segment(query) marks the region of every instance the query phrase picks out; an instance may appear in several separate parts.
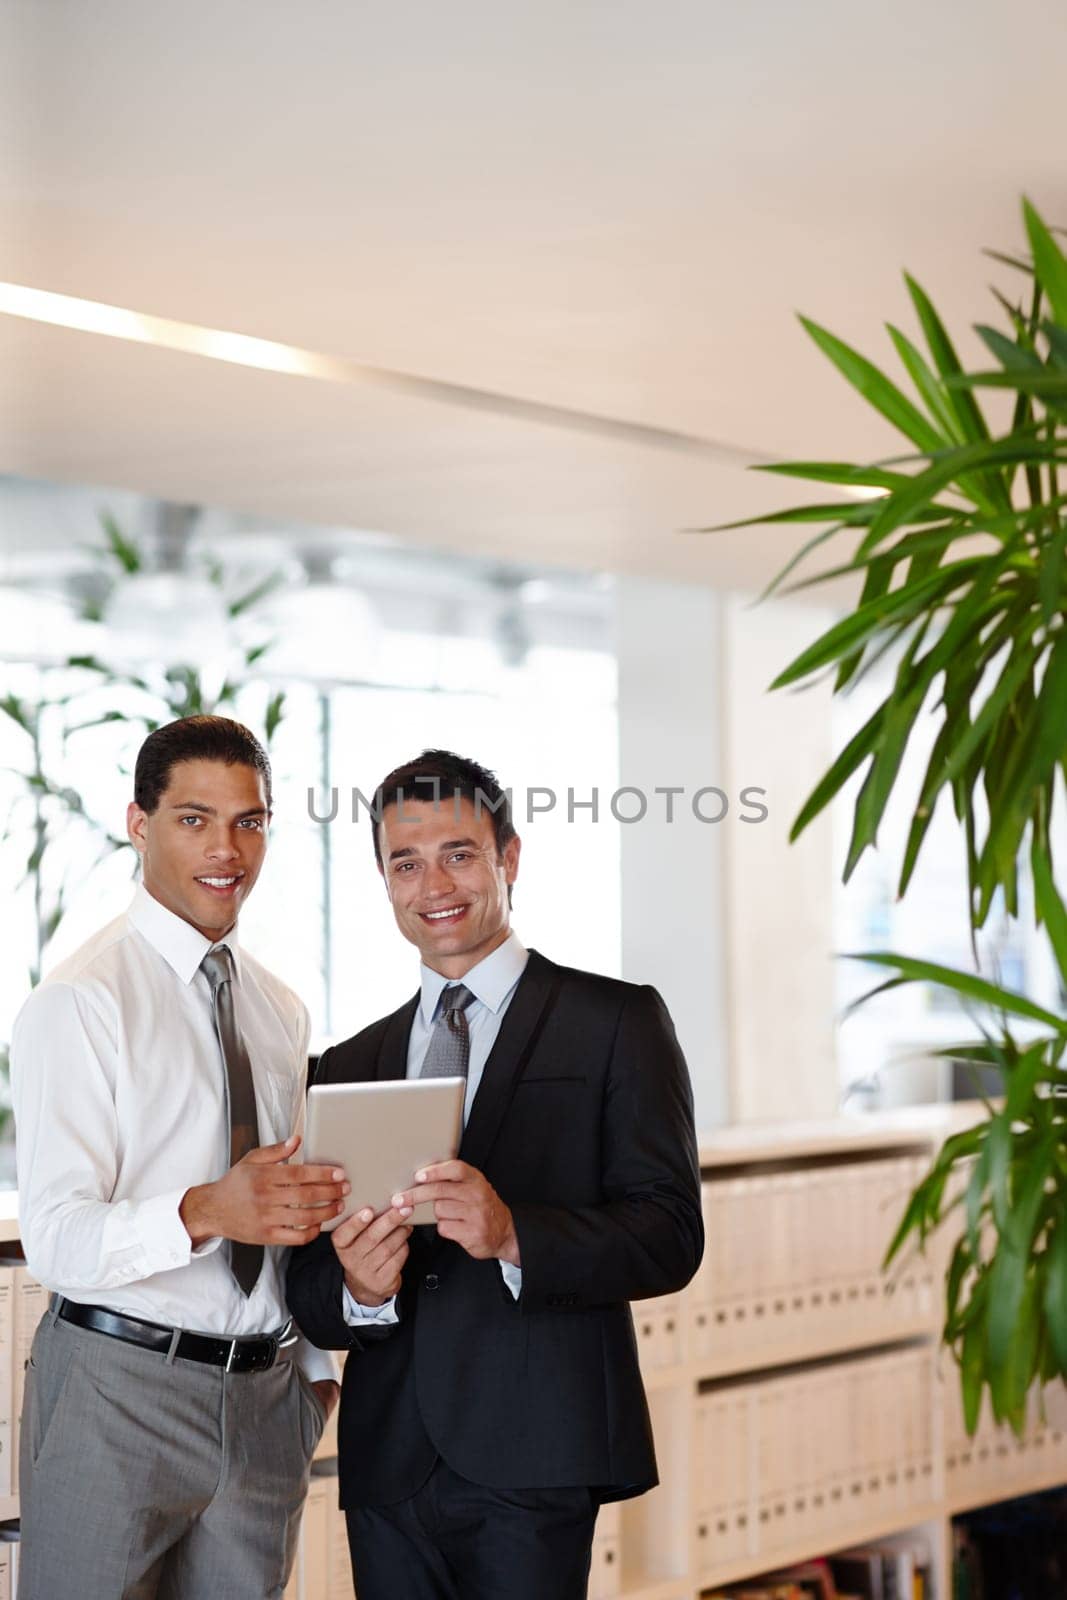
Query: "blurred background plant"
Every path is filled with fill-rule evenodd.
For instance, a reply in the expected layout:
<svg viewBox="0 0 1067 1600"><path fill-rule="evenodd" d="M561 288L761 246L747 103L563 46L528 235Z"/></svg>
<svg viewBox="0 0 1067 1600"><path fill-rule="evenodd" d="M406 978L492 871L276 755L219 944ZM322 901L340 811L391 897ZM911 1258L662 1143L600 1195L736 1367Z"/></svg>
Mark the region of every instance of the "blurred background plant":
<svg viewBox="0 0 1067 1600"><path fill-rule="evenodd" d="M37 677L37 692L23 695L10 689L0 696L0 712L19 730L23 760L8 770L18 784L0 825L0 843L19 841L24 868L12 889L32 897L34 934L28 981L40 982L49 949L72 897L114 853L130 849L128 841L92 812L85 795L57 777L70 769L72 752L83 770L95 760L114 760L115 734L128 734L119 767L131 776L134 751L148 731L178 717L217 711L233 714L244 687L263 671L273 641L256 623L256 611L285 579L278 572L242 589L219 560L206 556L199 571L187 572L187 545L195 514L192 508L169 507L160 560L154 564L144 545L127 536L108 512L100 515L101 537L90 547L97 571L80 596L78 611L84 623L106 623L106 649L63 656ZM268 689L254 719L269 743L284 716L285 692ZM7 1048L0 1045L0 1141L10 1121Z"/></svg>
<svg viewBox="0 0 1067 1600"><path fill-rule="evenodd" d="M891 688L816 785L792 826L795 839L853 778L859 779L844 879L876 842L909 743L924 717L939 722L899 866L898 898L912 882L937 804L947 795L959 825L975 969L981 968L977 936L995 904L1018 918L1021 871L1031 874L1035 920L1052 945L1063 994L1067 994L1067 912L1054 882L1054 844L1062 827L1067 758L1067 499L1060 472L1067 464L1067 260L1056 236L1029 203L1022 205L1029 254L989 253L1023 282L1018 300L994 290L1005 324L974 329L996 365L965 372L938 311L915 279L905 278L925 349L892 324L887 329L911 391L817 323L800 319L813 341L858 393L908 441L908 453L868 464L827 461L790 462L758 469L836 488L850 498L807 504L749 521L816 525L818 530L767 590L788 592L847 577L858 583L859 601L780 673L772 688L790 688L832 676L835 694L845 693L882 661L893 664ZM986 1388L996 1417L1023 1431L1030 1387L1067 1377L1067 1083L1060 1068L1067 1038L1065 1019L984 975L884 951L855 957L889 973L864 999L918 982L958 996L976 1016L976 1035L941 1053L999 1075L1004 1102L986 1101L986 1120L947 1142L907 1209L888 1256L927 1239L953 1213L965 1219L947 1274L943 1336L960 1365L967 1425L974 1432ZM849 556L805 579L792 579L797 566L830 541L850 541ZM979 401L983 390L1000 395L1004 426L997 432Z"/></svg>

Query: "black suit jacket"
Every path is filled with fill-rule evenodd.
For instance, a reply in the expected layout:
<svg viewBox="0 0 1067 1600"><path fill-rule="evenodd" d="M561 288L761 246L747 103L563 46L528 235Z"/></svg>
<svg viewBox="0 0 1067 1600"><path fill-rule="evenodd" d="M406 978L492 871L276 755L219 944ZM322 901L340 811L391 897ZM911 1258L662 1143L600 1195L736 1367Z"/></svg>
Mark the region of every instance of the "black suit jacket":
<svg viewBox="0 0 1067 1600"><path fill-rule="evenodd" d="M421 1487L439 1456L468 1480L496 1488L592 1487L603 1500L640 1493L658 1480L628 1301L676 1292L694 1276L703 1250L701 1200L690 1082L669 1016L656 990L558 966L532 951L486 1066L461 1144L460 1158L481 1170L512 1210L521 1253L522 1293L513 1300L496 1261L477 1261L430 1229L415 1230L398 1300L399 1324L388 1332L353 1330L342 1316L343 1273L328 1234L291 1254L288 1279L289 1306L302 1330L319 1347L353 1349L345 1368L339 1426L341 1504L346 1507L404 1499ZM315 1081L338 1082L404 1077L416 996L398 1011L322 1054Z"/></svg>

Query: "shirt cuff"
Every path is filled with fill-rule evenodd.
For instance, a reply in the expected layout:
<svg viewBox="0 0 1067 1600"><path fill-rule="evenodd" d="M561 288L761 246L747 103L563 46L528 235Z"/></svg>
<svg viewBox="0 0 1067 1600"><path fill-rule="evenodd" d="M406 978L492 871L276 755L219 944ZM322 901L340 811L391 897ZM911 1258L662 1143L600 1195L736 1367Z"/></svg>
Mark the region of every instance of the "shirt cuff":
<svg viewBox="0 0 1067 1600"><path fill-rule="evenodd" d="M498 1261L500 1267L503 1280L514 1300L518 1301L522 1288L522 1269L509 1262Z"/></svg>
<svg viewBox="0 0 1067 1600"><path fill-rule="evenodd" d="M302 1335L297 1339L293 1352L293 1358L310 1382L330 1381L340 1382L337 1364L331 1352L319 1350Z"/></svg>
<svg viewBox="0 0 1067 1600"><path fill-rule="evenodd" d="M395 1295L378 1307L366 1307L355 1300L345 1284L343 1290L342 1308L345 1322L350 1326L371 1325L392 1325L399 1321L396 1306Z"/></svg>
<svg viewBox="0 0 1067 1600"><path fill-rule="evenodd" d="M211 1238L194 1249L191 1238L180 1215L180 1206L188 1189L181 1189L139 1201L125 1201L112 1204L103 1231L101 1256L116 1263L125 1262L136 1268L136 1276L142 1278L188 1265L191 1259L210 1254L220 1246L222 1238Z"/></svg>

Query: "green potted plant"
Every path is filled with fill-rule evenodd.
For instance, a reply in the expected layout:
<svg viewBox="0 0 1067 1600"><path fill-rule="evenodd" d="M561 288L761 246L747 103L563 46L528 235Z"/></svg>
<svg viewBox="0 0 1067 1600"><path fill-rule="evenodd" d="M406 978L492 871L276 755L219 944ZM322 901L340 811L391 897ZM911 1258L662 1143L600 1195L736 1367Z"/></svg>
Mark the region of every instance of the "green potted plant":
<svg viewBox="0 0 1067 1600"><path fill-rule="evenodd" d="M1067 910L1055 884L1052 815L1067 776L1067 475L1067 271L1065 251L1032 205L1023 203L1029 256L998 256L1023 285L1019 302L995 290L1004 325L976 327L992 361L981 371L964 371L941 318L918 283L906 279L923 346L893 325L888 330L907 384L901 384L824 328L802 318L810 337L861 396L905 438L906 454L873 463L791 462L760 469L865 496L807 504L749 521L812 524L818 529L770 587L783 592L847 575L860 579L859 603L800 654L776 679L773 688L803 684L832 671L837 694L885 661L893 662L892 686L813 789L792 826L793 839L861 772L844 875L846 882L876 837L921 718L937 718L937 731L899 866L898 894L907 893L937 804L946 794L962 831L972 947L996 900L1018 917L1020 864L1029 863L1036 920L1052 950L1067 994ZM889 1259L913 1238L924 1244L952 1211L963 1221L947 1276L943 1337L960 1364L967 1424L973 1432L987 1387L995 1417L1022 1432L1030 1387L1067 1377L1067 1079L1063 1072L1067 1020L981 974L880 951L858 956L884 975L867 997L913 982L950 989L978 1015L976 1035L942 1053L1000 1071L1004 1095L977 1126L947 1141L900 1222ZM1000 432L988 420L981 401L987 390L1007 392L1011 418ZM793 580L797 565L831 544L847 553L810 578Z"/></svg>

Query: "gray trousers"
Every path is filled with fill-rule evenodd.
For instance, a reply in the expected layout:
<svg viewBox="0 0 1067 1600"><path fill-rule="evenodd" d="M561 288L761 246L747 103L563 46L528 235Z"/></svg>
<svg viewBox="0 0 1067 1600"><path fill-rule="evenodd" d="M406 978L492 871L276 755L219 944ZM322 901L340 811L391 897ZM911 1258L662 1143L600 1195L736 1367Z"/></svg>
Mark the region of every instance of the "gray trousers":
<svg viewBox="0 0 1067 1600"><path fill-rule="evenodd" d="M28 1370L20 1447L21 1542L19 1588L21 1600L280 1600L292 1565L311 1459L321 1433L324 1412L307 1379L288 1358L263 1373L227 1374L219 1367L177 1360L56 1320L50 1311L37 1331Z"/></svg>

